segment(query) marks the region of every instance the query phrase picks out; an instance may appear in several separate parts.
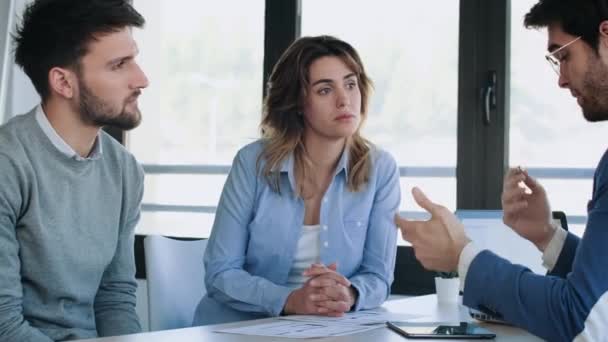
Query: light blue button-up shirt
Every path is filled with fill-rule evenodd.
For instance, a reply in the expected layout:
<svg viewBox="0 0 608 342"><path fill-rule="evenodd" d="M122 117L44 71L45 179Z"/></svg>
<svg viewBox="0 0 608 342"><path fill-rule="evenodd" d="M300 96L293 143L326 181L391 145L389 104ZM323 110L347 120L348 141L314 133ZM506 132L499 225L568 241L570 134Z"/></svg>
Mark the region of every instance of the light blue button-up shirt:
<svg viewBox="0 0 608 342"><path fill-rule="evenodd" d="M292 265L304 218L305 207L302 199L295 194L294 158L290 157L284 162L280 171L280 195L272 189L256 167L263 145L261 140L243 147L236 156L222 193L204 259L206 271L205 282L208 293L198 306L194 324L208 324L268 316L280 315L288 296L294 290L286 285ZM323 198L320 211L320 259L323 264L338 263L338 272L349 279L358 292L358 298L353 310L376 308L390 295L396 252L396 228L393 221L399 207L400 198L399 172L395 160L386 152L372 147L372 168L369 180L359 192L352 192L347 188L348 164L348 153L343 153L335 171L334 177Z"/></svg>

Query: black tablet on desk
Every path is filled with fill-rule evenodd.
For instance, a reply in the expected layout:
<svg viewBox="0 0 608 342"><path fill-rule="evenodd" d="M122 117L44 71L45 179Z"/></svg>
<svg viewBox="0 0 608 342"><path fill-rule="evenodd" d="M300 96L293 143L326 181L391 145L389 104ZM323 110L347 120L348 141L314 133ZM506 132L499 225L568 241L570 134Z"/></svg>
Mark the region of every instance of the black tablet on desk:
<svg viewBox="0 0 608 342"><path fill-rule="evenodd" d="M385 322L388 328L407 338L416 339L493 339L497 336L490 331L473 323L461 322L458 324L434 323L417 323L395 322Z"/></svg>

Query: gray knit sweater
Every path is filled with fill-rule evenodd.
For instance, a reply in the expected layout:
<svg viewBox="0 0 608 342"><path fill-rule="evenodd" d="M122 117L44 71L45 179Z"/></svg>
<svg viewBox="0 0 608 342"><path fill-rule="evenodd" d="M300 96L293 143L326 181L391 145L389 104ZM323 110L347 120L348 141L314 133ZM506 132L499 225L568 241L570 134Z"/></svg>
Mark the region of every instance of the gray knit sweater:
<svg viewBox="0 0 608 342"><path fill-rule="evenodd" d="M42 341L74 339L134 333L141 330L135 310L136 289L133 247L134 228L140 217L140 204L143 192L143 171L132 155L105 133L99 135L103 153L101 158L79 161L62 154L51 142L39 126L33 112L14 118L0 128L0 341Z"/></svg>

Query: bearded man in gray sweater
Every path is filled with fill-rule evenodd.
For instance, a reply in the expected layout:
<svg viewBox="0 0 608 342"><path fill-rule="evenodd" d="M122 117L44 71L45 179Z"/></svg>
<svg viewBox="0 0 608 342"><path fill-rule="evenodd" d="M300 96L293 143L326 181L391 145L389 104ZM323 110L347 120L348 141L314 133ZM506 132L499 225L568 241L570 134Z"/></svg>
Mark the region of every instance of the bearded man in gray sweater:
<svg viewBox="0 0 608 342"><path fill-rule="evenodd" d="M134 60L138 50L130 29L143 26L145 19L125 0L36 0L26 8L15 36L15 60L31 80L41 98L41 103L28 113L14 118L0 128L0 341L41 341L64 340L137 333L141 330L135 310L136 288L133 247L135 226L139 219L143 187L143 171L132 155L102 130L103 125L127 130L136 127L142 118L136 100L149 81Z"/></svg>

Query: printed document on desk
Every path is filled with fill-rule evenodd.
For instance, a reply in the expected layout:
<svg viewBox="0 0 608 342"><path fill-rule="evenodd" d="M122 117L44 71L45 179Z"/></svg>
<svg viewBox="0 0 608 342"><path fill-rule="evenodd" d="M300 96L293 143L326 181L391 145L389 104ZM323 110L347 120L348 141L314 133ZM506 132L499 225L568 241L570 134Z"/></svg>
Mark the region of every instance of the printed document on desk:
<svg viewBox="0 0 608 342"><path fill-rule="evenodd" d="M279 317L279 319L323 324L348 325L376 325L374 324L384 325L386 321L408 321L422 317L421 315L401 314L390 313L382 310L364 310L356 312L347 313L340 317L330 317L315 315L292 315Z"/></svg>
<svg viewBox="0 0 608 342"><path fill-rule="evenodd" d="M341 336L359 333L374 329L381 328L383 325L366 325L362 326L351 324L322 324L310 322L293 321L285 320L278 320L273 322L237 328L232 328L217 330L214 332L260 336L294 338L317 338L337 336Z"/></svg>
<svg viewBox="0 0 608 342"><path fill-rule="evenodd" d="M275 337L302 338L316 338L349 335L384 327L386 321L390 320L407 321L423 317L422 315L400 314L391 313L380 310L366 310L352 313L347 313L341 317L330 317L314 315L299 315L281 316L276 322L267 323L245 327L216 330L216 332L262 336Z"/></svg>

